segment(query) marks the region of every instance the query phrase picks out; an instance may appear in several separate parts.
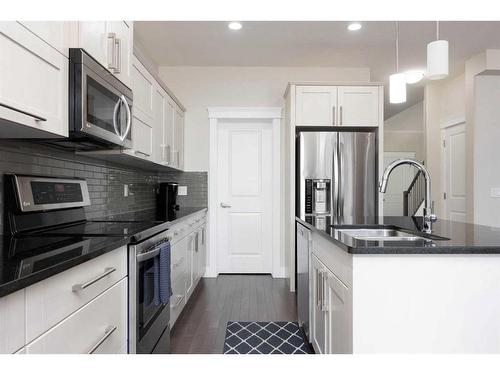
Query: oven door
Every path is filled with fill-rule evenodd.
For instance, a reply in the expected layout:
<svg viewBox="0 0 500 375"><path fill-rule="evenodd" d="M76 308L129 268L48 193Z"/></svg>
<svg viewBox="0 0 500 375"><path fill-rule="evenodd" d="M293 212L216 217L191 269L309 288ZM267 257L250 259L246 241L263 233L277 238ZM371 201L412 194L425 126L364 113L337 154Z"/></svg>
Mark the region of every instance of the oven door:
<svg viewBox="0 0 500 375"><path fill-rule="evenodd" d="M169 353L169 339L167 344L165 338L169 338L170 305L155 304L154 299L155 292L154 273L154 266L155 258L159 256L159 252L153 250L146 254L140 254L136 259L136 329L137 341L136 352L149 354L154 352L165 353Z"/></svg>
<svg viewBox="0 0 500 375"><path fill-rule="evenodd" d="M131 124L132 120L131 107L132 101L114 87L106 80L83 65L82 70L82 91L81 95L82 101L82 114L81 131L94 137L122 147L132 147Z"/></svg>

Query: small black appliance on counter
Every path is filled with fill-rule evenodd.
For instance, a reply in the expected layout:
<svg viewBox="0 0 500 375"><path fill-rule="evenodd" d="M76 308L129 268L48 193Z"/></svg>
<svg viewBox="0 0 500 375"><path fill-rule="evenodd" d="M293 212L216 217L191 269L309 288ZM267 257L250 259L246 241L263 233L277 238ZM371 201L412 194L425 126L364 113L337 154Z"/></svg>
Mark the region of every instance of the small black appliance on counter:
<svg viewBox="0 0 500 375"><path fill-rule="evenodd" d="M160 183L157 198L157 219L161 221L171 221L176 219L177 213L179 209L179 205L177 203L178 187L178 183L172 182L167 182L163 183Z"/></svg>

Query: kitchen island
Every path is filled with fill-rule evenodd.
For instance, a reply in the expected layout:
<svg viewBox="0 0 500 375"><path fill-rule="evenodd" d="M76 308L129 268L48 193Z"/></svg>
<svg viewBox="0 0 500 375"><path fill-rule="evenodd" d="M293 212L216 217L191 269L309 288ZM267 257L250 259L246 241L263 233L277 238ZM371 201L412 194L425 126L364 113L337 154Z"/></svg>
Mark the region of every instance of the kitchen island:
<svg viewBox="0 0 500 375"><path fill-rule="evenodd" d="M331 226L323 227L309 218L297 218L297 245L309 247L309 339L318 353L500 353L500 228L496 228L442 220L434 222L431 236L421 232L421 218L399 217L365 218L361 221L344 218L333 220ZM400 237L374 238L358 231L361 227L371 233L382 230L390 233L398 231Z"/></svg>

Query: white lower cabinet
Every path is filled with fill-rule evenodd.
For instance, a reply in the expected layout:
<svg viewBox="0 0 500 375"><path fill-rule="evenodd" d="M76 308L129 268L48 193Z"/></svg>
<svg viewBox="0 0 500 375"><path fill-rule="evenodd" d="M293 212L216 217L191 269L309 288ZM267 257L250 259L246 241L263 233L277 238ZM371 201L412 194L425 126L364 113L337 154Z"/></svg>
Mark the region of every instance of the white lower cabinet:
<svg viewBox="0 0 500 375"><path fill-rule="evenodd" d="M311 257L312 267L311 283L312 281L311 312L312 321L311 324L311 341L316 353L321 354L329 354L352 353L352 299L351 290L326 266L325 266L314 253Z"/></svg>
<svg viewBox="0 0 500 375"><path fill-rule="evenodd" d="M0 354L7 353L14 353L24 346L25 339L25 322L23 318L25 315L25 290L21 290L1 298L0 299Z"/></svg>
<svg viewBox="0 0 500 375"><path fill-rule="evenodd" d="M69 63L68 58L18 22L0 22L0 78L0 137L7 138L27 138L68 136L68 91Z"/></svg>
<svg viewBox="0 0 500 375"><path fill-rule="evenodd" d="M49 353L62 354L66 353L89 354L126 353L127 335L127 279L125 278L105 292L68 317L34 341L26 346L27 354L42 354Z"/></svg>
<svg viewBox="0 0 500 375"><path fill-rule="evenodd" d="M28 343L80 308L116 283L127 275L127 246L120 248L65 271L26 288L26 335Z"/></svg>
<svg viewBox="0 0 500 375"><path fill-rule="evenodd" d="M171 241L171 268L172 290L173 294L170 301L170 325L173 327L184 307L188 302L205 271L205 250L206 246L205 233L206 212L202 212L186 219L180 223L175 225L169 229Z"/></svg>

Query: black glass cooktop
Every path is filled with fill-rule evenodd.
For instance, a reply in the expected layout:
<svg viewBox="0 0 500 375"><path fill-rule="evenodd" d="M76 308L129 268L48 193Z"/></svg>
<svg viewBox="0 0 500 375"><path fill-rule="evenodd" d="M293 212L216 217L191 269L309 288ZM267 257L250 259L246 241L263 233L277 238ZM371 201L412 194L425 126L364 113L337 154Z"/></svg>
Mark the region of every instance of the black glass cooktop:
<svg viewBox="0 0 500 375"><path fill-rule="evenodd" d="M76 235L87 236L93 236L97 237L101 236L124 237L122 236L128 237L142 232L161 224L161 222L137 222L115 221L86 221L86 222L60 227L35 233L38 235L49 236L64 236L68 235L72 236Z"/></svg>

